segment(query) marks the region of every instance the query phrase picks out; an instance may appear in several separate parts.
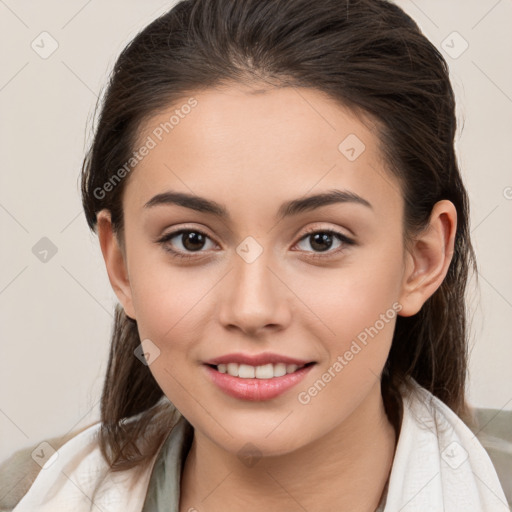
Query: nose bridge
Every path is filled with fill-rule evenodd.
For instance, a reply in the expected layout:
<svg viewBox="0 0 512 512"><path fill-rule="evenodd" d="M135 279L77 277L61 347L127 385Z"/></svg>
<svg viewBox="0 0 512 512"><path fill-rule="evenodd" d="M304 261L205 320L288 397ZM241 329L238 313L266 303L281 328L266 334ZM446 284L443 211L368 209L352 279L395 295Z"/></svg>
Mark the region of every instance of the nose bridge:
<svg viewBox="0 0 512 512"><path fill-rule="evenodd" d="M253 331L269 325L276 326L281 326L288 321L288 314L286 289L275 275L272 269L273 265L272 251L249 239L244 241L238 246L233 259L234 268L225 284L228 288L223 295L223 299L220 310L221 321L226 325L235 325L245 331Z"/></svg>

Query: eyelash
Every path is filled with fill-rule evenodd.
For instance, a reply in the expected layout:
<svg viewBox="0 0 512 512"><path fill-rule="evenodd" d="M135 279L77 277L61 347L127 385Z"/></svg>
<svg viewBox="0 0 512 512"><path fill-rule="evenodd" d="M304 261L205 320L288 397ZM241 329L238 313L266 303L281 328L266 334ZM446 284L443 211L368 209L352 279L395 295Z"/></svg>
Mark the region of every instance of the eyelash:
<svg viewBox="0 0 512 512"><path fill-rule="evenodd" d="M305 232L302 237L298 240L298 243L314 234L321 233L330 235L335 237L344 245L332 251L320 252L314 253L308 257L313 259L317 258L321 258L325 259L338 254L344 250L346 246L355 245L355 241L349 238L340 232L330 229L322 229L314 228ZM186 233L197 233L211 240L211 238L205 233L198 229L185 228L165 234L155 242L163 246L164 250L170 253L172 257L187 259L194 258L195 254L188 254L173 249L166 243L176 236ZM198 254L205 251L197 251Z"/></svg>

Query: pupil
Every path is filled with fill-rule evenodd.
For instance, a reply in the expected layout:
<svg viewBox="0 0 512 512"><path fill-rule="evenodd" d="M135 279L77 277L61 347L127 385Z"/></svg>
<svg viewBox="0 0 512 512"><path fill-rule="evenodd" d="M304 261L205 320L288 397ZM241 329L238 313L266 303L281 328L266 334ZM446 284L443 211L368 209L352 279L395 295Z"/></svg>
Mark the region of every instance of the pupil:
<svg viewBox="0 0 512 512"><path fill-rule="evenodd" d="M317 233L313 235L313 241L311 244L312 247L316 249L321 251L328 250L330 247L332 243L332 237L330 234L326 233ZM327 244L328 246L327 248L326 246L321 244Z"/></svg>
<svg viewBox="0 0 512 512"><path fill-rule="evenodd" d="M182 242L185 248L192 251L199 249L201 249L204 244L204 238L202 234L195 232L191 232L182 234Z"/></svg>

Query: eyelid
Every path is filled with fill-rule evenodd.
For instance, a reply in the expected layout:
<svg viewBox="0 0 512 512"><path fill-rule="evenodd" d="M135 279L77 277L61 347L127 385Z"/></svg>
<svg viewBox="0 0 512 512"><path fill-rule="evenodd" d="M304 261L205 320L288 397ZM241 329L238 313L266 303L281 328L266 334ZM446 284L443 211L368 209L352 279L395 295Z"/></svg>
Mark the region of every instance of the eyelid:
<svg viewBox="0 0 512 512"><path fill-rule="evenodd" d="M306 229L303 233L300 239L301 240L306 236L314 233L321 232L325 232L339 235L341 237L354 243L356 242L348 235L344 233L340 230L341 228L328 227L315 225L315 226Z"/></svg>
<svg viewBox="0 0 512 512"><path fill-rule="evenodd" d="M215 237L211 236L206 228L201 227L197 227L197 225L192 226L186 225L182 225L177 228L173 228L169 231L161 235L158 235L154 241L157 243L165 238L168 239L178 235L182 232L195 232L203 235L207 237L214 242Z"/></svg>

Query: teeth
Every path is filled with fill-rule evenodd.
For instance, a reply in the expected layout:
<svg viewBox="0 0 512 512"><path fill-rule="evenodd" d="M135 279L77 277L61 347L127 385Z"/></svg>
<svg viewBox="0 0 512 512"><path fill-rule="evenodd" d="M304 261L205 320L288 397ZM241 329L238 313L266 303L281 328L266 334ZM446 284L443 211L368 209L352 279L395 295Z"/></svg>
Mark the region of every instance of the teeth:
<svg viewBox="0 0 512 512"><path fill-rule="evenodd" d="M283 363L279 363L271 366L273 366L273 369L274 377L282 376L286 374L287 372L287 365Z"/></svg>
<svg viewBox="0 0 512 512"><path fill-rule="evenodd" d="M278 377L295 372L299 367L298 365L281 363L271 364L271 363L259 366L253 366L245 364L231 363L226 364L219 364L216 369L221 373L226 373L232 376L247 379L251 379L255 378L260 379L269 379L274 377Z"/></svg>
<svg viewBox="0 0 512 512"><path fill-rule="evenodd" d="M255 368L255 377L259 379L266 379L273 378L274 376L274 369L273 364L268 364L260 366L259 366Z"/></svg>
<svg viewBox="0 0 512 512"><path fill-rule="evenodd" d="M238 368L238 377L243 378L254 378L255 376L255 367L244 364L240 364Z"/></svg>

